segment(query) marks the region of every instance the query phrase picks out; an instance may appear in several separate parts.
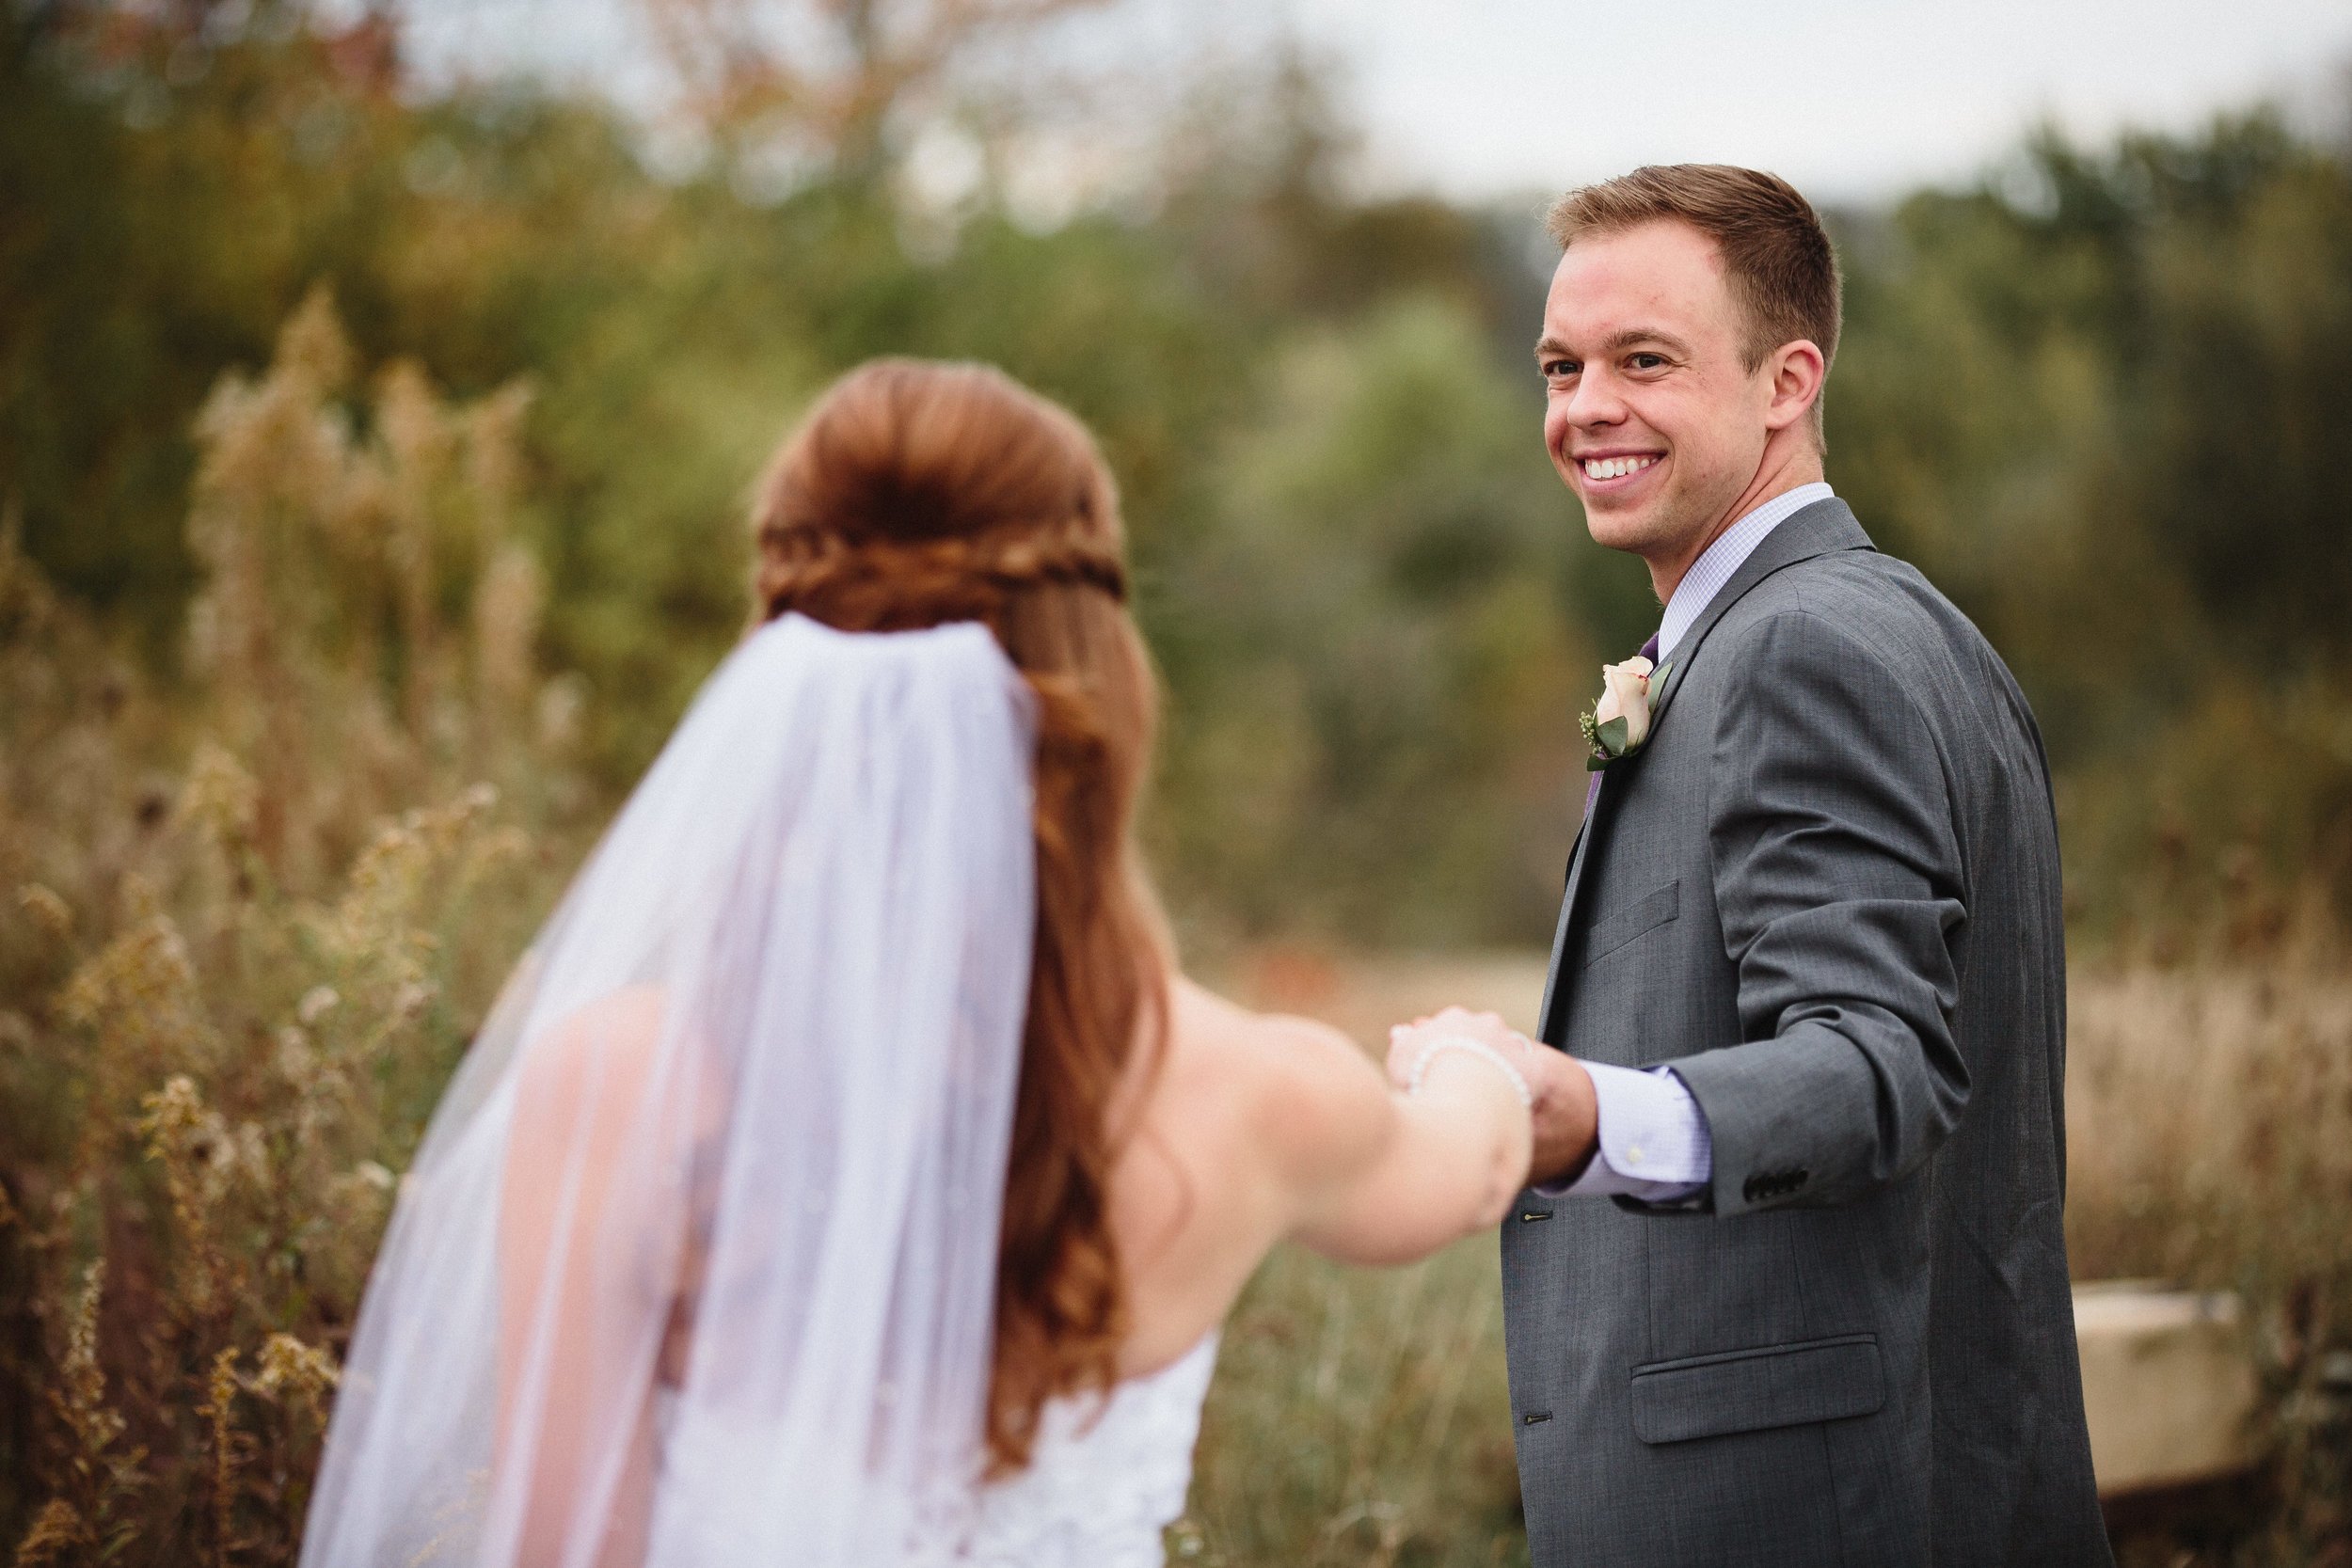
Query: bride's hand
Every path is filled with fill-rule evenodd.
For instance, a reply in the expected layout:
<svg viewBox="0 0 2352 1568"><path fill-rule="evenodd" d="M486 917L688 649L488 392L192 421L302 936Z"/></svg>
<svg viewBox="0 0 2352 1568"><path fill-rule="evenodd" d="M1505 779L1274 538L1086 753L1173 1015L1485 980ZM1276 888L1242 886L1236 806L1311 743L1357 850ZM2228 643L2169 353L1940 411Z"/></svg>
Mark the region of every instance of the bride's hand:
<svg viewBox="0 0 2352 1568"><path fill-rule="evenodd" d="M1359 1262L1401 1262L1425 1256L1439 1245L1499 1222L1524 1183L1533 1148L1531 1050L1498 1016L1451 1008L1391 1031L1387 1084L1369 1070L1357 1048L1342 1038L1331 1063L1334 1080L1352 1078L1355 1087L1341 1095L1335 1082L1332 1103L1347 1102L1344 1118L1303 1115L1313 1096L1293 1090L1280 1098L1285 1129L1297 1136L1326 1120L1344 1119L1356 1132L1341 1144L1355 1157L1308 1202L1309 1215L1295 1230L1307 1244L1330 1256ZM1418 1070L1422 1093L1410 1092Z"/></svg>
<svg viewBox="0 0 2352 1568"><path fill-rule="evenodd" d="M1466 1037L1490 1047L1532 1082L1537 1065L1534 1045L1493 1012L1477 1012L1453 1006L1437 1013L1391 1028L1387 1069L1391 1085L1401 1090L1410 1088L1413 1072L1431 1044L1446 1035Z"/></svg>
<svg viewBox="0 0 2352 1568"><path fill-rule="evenodd" d="M1391 1029L1388 1067L1391 1082L1399 1090L1410 1087L1411 1074L1433 1040L1448 1035L1473 1038L1498 1051L1521 1072L1532 1094L1533 1148L1527 1180L1542 1184L1574 1180L1589 1163L1597 1145L1597 1106L1591 1078L1582 1066L1563 1052L1538 1046L1512 1029L1497 1015L1450 1007L1440 1013Z"/></svg>

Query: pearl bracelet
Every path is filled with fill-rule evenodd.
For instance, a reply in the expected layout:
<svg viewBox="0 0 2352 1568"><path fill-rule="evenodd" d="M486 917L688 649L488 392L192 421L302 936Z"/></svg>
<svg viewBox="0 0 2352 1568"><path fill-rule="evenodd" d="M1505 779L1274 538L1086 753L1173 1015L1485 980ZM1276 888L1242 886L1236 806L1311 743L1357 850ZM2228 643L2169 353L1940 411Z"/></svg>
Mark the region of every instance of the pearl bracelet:
<svg viewBox="0 0 2352 1568"><path fill-rule="evenodd" d="M1507 1079L1523 1107L1533 1108L1533 1095L1525 1075L1498 1051L1482 1041L1463 1035L1442 1035L1429 1041L1415 1057L1408 1075L1407 1094L1419 1094L1426 1073L1435 1057L1449 1051L1465 1053L1491 1065Z"/></svg>

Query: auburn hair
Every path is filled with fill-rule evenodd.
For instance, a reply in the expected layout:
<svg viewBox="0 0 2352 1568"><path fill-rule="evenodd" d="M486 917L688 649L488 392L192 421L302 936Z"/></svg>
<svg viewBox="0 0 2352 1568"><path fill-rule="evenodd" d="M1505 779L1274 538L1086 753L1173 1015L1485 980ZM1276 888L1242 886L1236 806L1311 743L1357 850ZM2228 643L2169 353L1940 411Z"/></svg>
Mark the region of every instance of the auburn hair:
<svg viewBox="0 0 2352 1568"><path fill-rule="evenodd" d="M1730 166L1689 164L1644 166L1623 176L1570 191L1547 214L1546 230L1565 248L1581 236L1615 233L1659 219L1683 222L1706 235L1717 246L1731 290L1746 319L1742 358L1751 372L1778 346L1806 339L1821 351L1825 370L1835 358L1842 324L1841 277L1835 250L1812 205L1790 183L1770 173ZM1822 403L1818 399L1810 416L1818 442L1821 436Z"/></svg>
<svg viewBox="0 0 2352 1568"><path fill-rule="evenodd" d="M1147 651L1127 610L1122 528L1114 483L1089 433L1075 417L989 366L888 358L852 370L824 394L779 451L755 498L755 616L764 621L793 610L844 631L903 631L962 620L984 622L1038 697L1033 812L1037 860L1034 954L1002 1221L986 1439L992 1474L1018 1470L1028 1463L1043 1404L1058 1393L1110 1386L1128 1320L1120 1260L1109 1225L1108 1181L1121 1132L1111 1124L1138 1051L1157 1052L1167 1020L1165 933L1130 836L1156 724L1158 693Z"/></svg>

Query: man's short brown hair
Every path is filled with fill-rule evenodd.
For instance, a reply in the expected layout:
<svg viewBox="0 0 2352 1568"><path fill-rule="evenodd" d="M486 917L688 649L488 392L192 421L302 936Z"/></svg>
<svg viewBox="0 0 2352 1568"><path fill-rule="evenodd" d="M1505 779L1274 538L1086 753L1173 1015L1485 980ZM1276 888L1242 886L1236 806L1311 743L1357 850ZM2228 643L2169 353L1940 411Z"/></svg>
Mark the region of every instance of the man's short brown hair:
<svg viewBox="0 0 2352 1568"><path fill-rule="evenodd" d="M1773 349L1803 338L1820 348L1826 367L1835 357L1841 323L1841 287L1836 255L1813 208L1794 187L1772 174L1729 166L1687 164L1645 166L1620 177L1572 191L1551 206L1546 230L1565 248L1581 236L1615 233L1656 220L1683 221L1715 243L1734 294L1748 318L1741 356L1753 372ZM1821 427L1819 402L1811 415L1818 436Z"/></svg>

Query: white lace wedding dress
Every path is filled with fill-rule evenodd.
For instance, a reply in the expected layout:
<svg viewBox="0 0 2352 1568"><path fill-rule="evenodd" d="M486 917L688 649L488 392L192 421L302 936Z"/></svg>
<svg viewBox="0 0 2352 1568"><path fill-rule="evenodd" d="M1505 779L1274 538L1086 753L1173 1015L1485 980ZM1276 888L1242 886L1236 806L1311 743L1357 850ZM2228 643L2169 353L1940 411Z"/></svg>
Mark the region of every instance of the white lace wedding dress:
<svg viewBox="0 0 2352 1568"><path fill-rule="evenodd" d="M1025 1471L983 1490L978 1526L958 1560L980 1568L1159 1568L1163 1562L1162 1531L1184 1513L1202 1405L1216 1356L1217 1336L1212 1333L1181 1359L1154 1373L1117 1385L1106 1401L1065 1398L1047 1406L1032 1463Z"/></svg>
<svg viewBox="0 0 2352 1568"><path fill-rule="evenodd" d="M1216 1356L1217 1336L1213 1332L1178 1361L1156 1372L1118 1384L1106 1397L1063 1397L1046 1405L1029 1466L978 1491L977 1511L941 1510L935 1522L910 1520L895 1562L909 1568L1162 1568L1164 1529L1184 1512L1200 1415ZM744 1433L704 1426L692 1433L673 1425L674 1402L658 1401L660 1488L668 1516L657 1529L671 1541L675 1560L725 1568L751 1568L783 1543L762 1537L759 1477L744 1472L739 1457L759 1447Z"/></svg>

